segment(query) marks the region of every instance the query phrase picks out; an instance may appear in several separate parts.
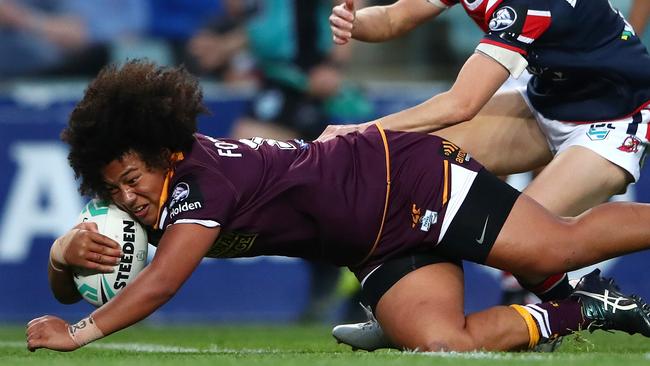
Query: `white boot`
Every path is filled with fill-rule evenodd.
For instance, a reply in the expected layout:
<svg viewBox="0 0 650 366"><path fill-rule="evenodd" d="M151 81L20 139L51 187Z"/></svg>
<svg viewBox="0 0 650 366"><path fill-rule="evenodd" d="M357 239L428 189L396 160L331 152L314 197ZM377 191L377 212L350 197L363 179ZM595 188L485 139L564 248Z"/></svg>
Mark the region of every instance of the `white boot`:
<svg viewBox="0 0 650 366"><path fill-rule="evenodd" d="M361 349L361 350L372 351L383 348L398 348L384 334L384 333L369 307L361 305L369 320L365 323L345 324L335 326L332 331L332 335L336 339L338 343L343 343L351 346L354 351Z"/></svg>

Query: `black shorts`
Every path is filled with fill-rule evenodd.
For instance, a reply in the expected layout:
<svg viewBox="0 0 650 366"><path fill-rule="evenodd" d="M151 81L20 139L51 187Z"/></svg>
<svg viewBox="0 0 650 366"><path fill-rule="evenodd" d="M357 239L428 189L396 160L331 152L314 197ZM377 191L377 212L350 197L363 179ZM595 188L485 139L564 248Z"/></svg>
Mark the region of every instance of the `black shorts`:
<svg viewBox="0 0 650 366"><path fill-rule="evenodd" d="M486 170L482 169L478 173L472 185L459 210L454 217L443 238L435 248L437 253L451 259L468 260L483 265L515 202L519 198L520 192Z"/></svg>
<svg viewBox="0 0 650 366"><path fill-rule="evenodd" d="M380 299L392 286L409 273L427 265L438 263L445 263L447 262L456 264L462 268L462 262L459 260L450 260L437 254L434 249L433 251L415 253L389 260L385 262L368 275L362 284L362 295L364 304L370 306L374 312Z"/></svg>
<svg viewBox="0 0 650 366"><path fill-rule="evenodd" d="M363 282L362 291L365 303L374 310L379 300L392 286L409 273L427 265L446 262L456 264L462 267L462 260L467 260L478 263L483 264L487 257L520 192L482 168L478 173L469 191L440 243L433 248L408 254L388 260L367 275Z"/></svg>

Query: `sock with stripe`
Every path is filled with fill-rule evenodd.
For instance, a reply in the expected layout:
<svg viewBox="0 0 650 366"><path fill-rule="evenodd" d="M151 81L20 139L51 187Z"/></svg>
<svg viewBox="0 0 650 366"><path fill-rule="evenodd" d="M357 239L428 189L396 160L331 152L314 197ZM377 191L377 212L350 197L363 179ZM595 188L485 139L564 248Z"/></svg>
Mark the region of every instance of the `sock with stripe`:
<svg viewBox="0 0 650 366"><path fill-rule="evenodd" d="M529 342L529 349L535 346L539 343L544 343L561 336L566 335L578 330L586 329L588 322L584 318L582 314L581 304L575 299L565 299L563 300L553 301L536 304L522 305L510 305L525 321L530 335Z"/></svg>

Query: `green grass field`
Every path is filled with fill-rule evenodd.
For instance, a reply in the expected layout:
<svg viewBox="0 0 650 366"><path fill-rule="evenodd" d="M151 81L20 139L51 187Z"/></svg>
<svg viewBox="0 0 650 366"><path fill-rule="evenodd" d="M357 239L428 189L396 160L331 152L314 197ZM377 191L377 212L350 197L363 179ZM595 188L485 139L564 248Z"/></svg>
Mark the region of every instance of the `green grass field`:
<svg viewBox="0 0 650 366"><path fill-rule="evenodd" d="M569 337L556 353L548 354L524 352L520 353L480 352L463 354L451 353L419 354L387 350L374 352L352 352L349 347L336 344L329 334L329 326L228 326L218 325L198 327L168 326L161 327L143 326L135 327L111 336L71 353L61 353L40 350L34 353L27 352L24 343L24 328L16 326L0 326L0 366L25 365L69 366L118 365L122 366L135 365L235 365L239 366L258 365L294 365L298 366L337 365L373 366L380 365L452 365L456 366L473 365L621 365L650 365L650 340L642 337L600 332L593 334L583 333Z"/></svg>

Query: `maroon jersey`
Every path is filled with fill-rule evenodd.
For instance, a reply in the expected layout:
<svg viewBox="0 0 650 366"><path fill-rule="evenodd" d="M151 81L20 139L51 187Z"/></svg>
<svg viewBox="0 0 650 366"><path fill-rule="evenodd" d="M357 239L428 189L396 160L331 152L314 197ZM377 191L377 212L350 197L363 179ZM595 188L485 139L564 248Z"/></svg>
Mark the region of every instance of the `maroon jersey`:
<svg viewBox="0 0 650 366"><path fill-rule="evenodd" d="M454 145L434 136L423 134L385 131L373 126L364 132L341 136L326 142L278 141L259 138L237 140L219 139L198 135L192 149L176 167L161 200L160 226L163 230L171 224L190 223L222 228L219 237L207 255L211 257L243 257L263 255L277 255L329 260L335 264L353 267L382 259L426 243L431 246L436 245L450 192L450 164L457 164L476 172L482 167Z"/></svg>

